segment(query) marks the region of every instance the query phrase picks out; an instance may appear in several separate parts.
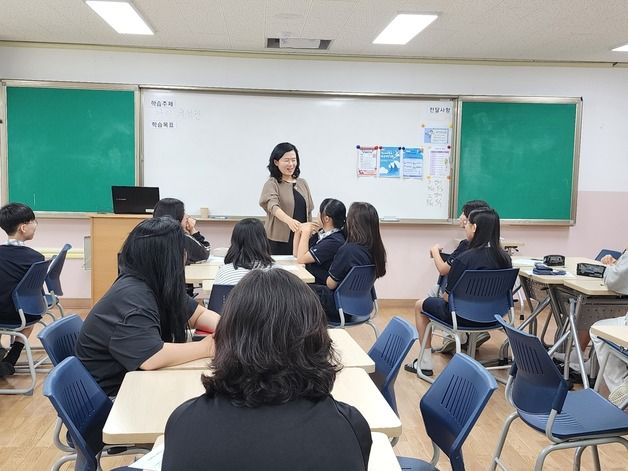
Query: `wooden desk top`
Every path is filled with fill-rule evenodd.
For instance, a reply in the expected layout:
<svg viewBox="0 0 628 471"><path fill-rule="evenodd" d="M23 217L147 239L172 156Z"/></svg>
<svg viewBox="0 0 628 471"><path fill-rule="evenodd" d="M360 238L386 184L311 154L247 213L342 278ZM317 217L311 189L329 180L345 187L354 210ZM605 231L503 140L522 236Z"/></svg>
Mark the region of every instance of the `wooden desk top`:
<svg viewBox="0 0 628 471"><path fill-rule="evenodd" d="M369 457L368 471L402 471L388 437L385 434L377 432L372 432L372 445ZM164 443L164 436L162 435L157 438L154 445L155 447Z"/></svg>
<svg viewBox="0 0 628 471"><path fill-rule="evenodd" d="M185 277L187 283L201 283L206 291L210 290L217 273L218 269L224 262L223 257L212 257L206 262L193 264L185 266ZM287 270L298 276L302 280L307 283L314 283L314 278L312 274L308 272L302 264L298 264L292 256L291 258L284 258L276 260L276 265L280 268Z"/></svg>
<svg viewBox="0 0 628 471"><path fill-rule="evenodd" d="M143 443L154 443L158 436L163 435L167 420L174 409L187 400L201 395L204 391L200 378L201 370L161 370L159 371L137 371L127 373L103 429L103 441L108 444ZM401 436L401 422L364 370L356 368L346 368L338 374L332 392L335 399L356 407L366 419L372 431L384 433L391 437Z"/></svg>
<svg viewBox="0 0 628 471"><path fill-rule="evenodd" d="M624 326L599 326L593 325L591 328L591 332L599 337L609 340L611 342L624 348L628 348L628 325Z"/></svg>
<svg viewBox="0 0 628 471"><path fill-rule="evenodd" d="M340 363L346 368L360 368L369 373L375 372L375 363L351 336L343 329L328 329L329 334L332 339L334 348L339 356ZM165 368L167 370L179 370L183 369L192 370L207 370L211 358L204 358Z"/></svg>

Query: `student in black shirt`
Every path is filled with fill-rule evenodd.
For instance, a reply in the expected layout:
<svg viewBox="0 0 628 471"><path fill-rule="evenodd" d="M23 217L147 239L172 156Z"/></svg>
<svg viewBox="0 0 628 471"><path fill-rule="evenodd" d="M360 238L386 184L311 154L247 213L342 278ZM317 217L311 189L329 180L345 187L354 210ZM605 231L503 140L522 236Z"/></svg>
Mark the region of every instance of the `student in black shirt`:
<svg viewBox="0 0 628 471"><path fill-rule="evenodd" d="M12 299L12 293L33 263L44 261L44 255L24 245L26 241L32 240L38 225L31 207L18 203L10 203L0 208L0 227L8 234L8 241L0 247L0 323L20 326L22 321ZM23 339L16 336L11 348L0 362L0 378L15 373L15 365L24 347ZM32 331L32 326L21 328L21 333L28 337ZM26 322L30 321L27 315Z"/></svg>
<svg viewBox="0 0 628 471"><path fill-rule="evenodd" d="M121 273L107 293L95 304L85 320L77 340L76 355L108 395L115 396L127 371L157 369L211 356L213 352L213 337L207 336L203 341L186 343L186 326L213 332L218 324L219 315L200 306L185 293L184 274L184 233L178 222L169 217L144 220L133 229L125 242L121 253L122 267Z"/></svg>
<svg viewBox="0 0 628 471"><path fill-rule="evenodd" d="M232 290L215 334L216 350L211 366L213 374L201 377L206 393L184 403L172 413L165 427L165 448L162 465L162 471L186 470L191 471L218 470L261 471L315 470L338 471L367 471L371 443L369 426L357 409L335 400L330 394L338 367L326 326L324 314L314 293L294 275L284 270L254 270L246 275Z"/></svg>
<svg viewBox="0 0 628 471"><path fill-rule="evenodd" d="M425 311L445 321L451 322L451 312L447 301L449 293L466 270L485 270L512 268L511 260L508 254L500 247L500 222L498 214L492 209L483 208L472 211L469 215L469 220L465 227L466 238L469 242L469 249L454 259L448 278L444 294L439 297L430 297L417 301L415 308L415 318L420 342L425 342L426 353L420 366L424 374L430 377L433 373L431 353L431 338L423 338L430 319L421 312ZM469 324L463 319L458 319L458 324L462 326ZM416 359L406 370L418 367Z"/></svg>
<svg viewBox="0 0 628 471"><path fill-rule="evenodd" d="M294 241L294 253L298 263L303 263L308 271L315 277L315 284L325 285L330 266L338 250L345 242L345 237L343 230L346 219L346 209L344 204L339 200L327 198L320 204L319 223L303 223L295 234Z"/></svg>
<svg viewBox="0 0 628 471"><path fill-rule="evenodd" d="M315 288L329 320L338 322L339 316L335 303L333 292L354 266L370 265L374 264L377 279L386 274L386 252L380 235L379 218L376 210L371 204L363 202L354 202L350 207L347 215L346 228L346 243L340 247L329 269L329 275L326 280L326 285Z"/></svg>
<svg viewBox="0 0 628 471"><path fill-rule="evenodd" d="M170 216L180 223L184 231L185 237L185 248L187 256L186 264L190 264L207 260L210 254L210 244L199 231L196 227L196 220L188 215L185 211L184 203L178 199L172 198L163 198L155 205L153 217L157 217Z"/></svg>

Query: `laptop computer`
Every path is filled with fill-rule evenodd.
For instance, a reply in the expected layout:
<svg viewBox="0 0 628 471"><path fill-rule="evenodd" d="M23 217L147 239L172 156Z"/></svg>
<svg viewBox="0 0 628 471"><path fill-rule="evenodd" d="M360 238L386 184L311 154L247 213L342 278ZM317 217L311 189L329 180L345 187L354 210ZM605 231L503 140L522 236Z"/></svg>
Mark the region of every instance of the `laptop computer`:
<svg viewBox="0 0 628 471"><path fill-rule="evenodd" d="M148 214L153 212L153 208L160 199L158 187L117 186L112 186L112 192L113 210L114 214Z"/></svg>

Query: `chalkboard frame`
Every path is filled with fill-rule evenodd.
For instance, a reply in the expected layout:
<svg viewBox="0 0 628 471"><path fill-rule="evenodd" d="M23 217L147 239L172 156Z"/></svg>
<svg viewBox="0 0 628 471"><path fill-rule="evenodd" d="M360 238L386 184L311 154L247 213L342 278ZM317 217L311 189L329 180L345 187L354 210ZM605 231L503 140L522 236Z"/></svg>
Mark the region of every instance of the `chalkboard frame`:
<svg viewBox="0 0 628 471"><path fill-rule="evenodd" d="M458 204L459 189L461 178L460 173L463 106L464 102L499 103L546 104L575 104L574 136L572 168L572 182L570 200L570 219L502 219L502 224L514 225L572 226L576 224L579 167L582 117L582 107L583 101L581 97L558 97L508 96L466 95L460 95L458 99L454 141L455 143L453 155L453 172L452 179L455 183L451 197L451 214L454 219L461 210Z"/></svg>
<svg viewBox="0 0 628 471"><path fill-rule="evenodd" d="M0 200L2 204L7 204L9 197L9 185L8 164L9 160L8 149L8 115L7 88L41 88L116 91L128 91L133 92L134 124L134 163L135 185L141 185L141 170L139 158L139 153L141 136L140 119L140 85L128 84L120 84L96 82L54 81L19 80L0 80L0 87ZM68 218L86 217L90 212L60 211L36 211L36 216L53 218L57 217Z"/></svg>

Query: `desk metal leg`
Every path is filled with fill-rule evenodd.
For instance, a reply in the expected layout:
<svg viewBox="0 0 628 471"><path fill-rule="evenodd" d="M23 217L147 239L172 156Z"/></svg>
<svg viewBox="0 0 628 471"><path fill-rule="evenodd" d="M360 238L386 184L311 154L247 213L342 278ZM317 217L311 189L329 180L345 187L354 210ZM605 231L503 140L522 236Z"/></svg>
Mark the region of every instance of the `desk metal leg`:
<svg viewBox="0 0 628 471"><path fill-rule="evenodd" d="M575 348L583 384L583 388L586 389L590 388L587 374L584 367L584 362L581 351L576 327L583 299L583 295L578 295L576 300L572 298L569 300L570 306L569 312L570 328L572 338L572 342ZM566 351L565 359L565 363L567 370L569 367L569 357Z"/></svg>

